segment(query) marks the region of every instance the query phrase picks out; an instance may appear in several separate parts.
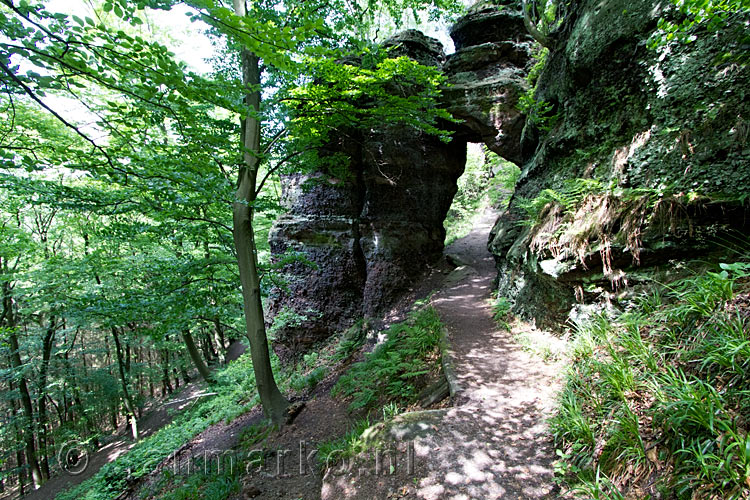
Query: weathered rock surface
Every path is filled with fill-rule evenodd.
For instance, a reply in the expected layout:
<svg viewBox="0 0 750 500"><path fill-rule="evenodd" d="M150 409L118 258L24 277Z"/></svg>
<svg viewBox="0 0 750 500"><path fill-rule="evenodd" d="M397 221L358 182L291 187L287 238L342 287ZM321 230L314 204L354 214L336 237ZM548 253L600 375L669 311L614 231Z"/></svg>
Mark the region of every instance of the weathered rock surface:
<svg viewBox="0 0 750 500"><path fill-rule="evenodd" d="M469 141L485 143L490 149L502 157L517 164L522 163L521 144L520 140L526 117L519 111L518 100L528 89L526 78L532 56L532 39L526 32L520 8L513 2L507 2L511 5L497 6L480 4L456 23L451 32L457 51L449 57L444 67L450 85L444 92L446 106L453 116L464 121L459 133Z"/></svg>
<svg viewBox="0 0 750 500"><path fill-rule="evenodd" d="M439 42L411 29L385 42L395 56L406 55L424 64L445 67L453 86L445 91L445 99L456 116L467 121L459 125L452 141L447 145L435 137L404 127L384 126L381 130L344 133L329 150L344 152L351 158L348 175L337 178L322 174L315 176L288 176L284 181L284 200L290 211L278 220L270 237L271 251L277 258L289 250L301 251L314 267L300 261L284 267L290 283L274 292L269 309L281 319L280 311L294 311L293 320L277 332L277 341L296 350L324 338L361 317L381 315L442 253L445 236L443 222L456 190L456 182L465 165L467 140L485 141L508 158L518 160L523 118L516 109L517 98L525 89L525 69L530 58L530 41L519 13L509 7L499 12L496 7L472 12L454 32L460 51L446 59Z"/></svg>
<svg viewBox="0 0 750 500"><path fill-rule="evenodd" d="M433 137L407 129L399 128L365 135L360 155L352 158L350 179L344 181L326 178L306 190L298 188L291 211L277 222L270 240L273 253L279 255L291 248L301 252L315 264L315 269L300 261L284 269L291 279L287 291L279 290L274 298L276 311L285 306L309 318L299 325L285 328L279 340L294 347L316 341L362 317L378 315L424 271L426 265L440 257L446 234L442 224L456 190L456 182L465 165L465 143L457 141L446 144ZM290 180L299 186L303 178Z"/></svg>
<svg viewBox="0 0 750 500"><path fill-rule="evenodd" d="M351 159L346 177L341 179L322 174L312 177L299 175L285 179L284 193L289 212L276 223L270 238L272 252L277 256L291 249L302 252L315 267L299 262L286 267L285 271L290 280L287 290L278 289L272 300L272 310L290 309L308 318L282 329L278 340L295 349L303 347L347 326L360 317L378 315L424 270L426 265L440 256L445 235L442 223L456 190L456 180L463 170L465 159L465 143L459 139L448 144L407 127L385 127L378 131L355 131L341 137L329 149L345 152ZM394 55L406 54L425 64L442 64L444 54L438 42L412 30L387 42L395 46Z"/></svg>
<svg viewBox="0 0 750 500"><path fill-rule="evenodd" d="M697 40L690 44L673 42L653 50L647 43L661 17L672 17L671 2L618 0L607 2L583 0L562 27L538 83L535 99L551 107L545 124L529 121L523 135L523 150L534 152L523 164L522 175L508 211L496 222L489 244L499 264L499 293L515 301L515 310L547 326L559 326L571 313L595 302L617 304L629 299L638 285L671 272L676 260L713 259L738 235L750 233L748 206L739 200L750 191L750 153L747 130L750 107L747 64L726 55L743 53L741 36L746 20L718 32L696 31ZM533 226L523 205L546 189L573 196L576 188L565 179L598 179L600 187L578 198L573 209L548 204Z"/></svg>

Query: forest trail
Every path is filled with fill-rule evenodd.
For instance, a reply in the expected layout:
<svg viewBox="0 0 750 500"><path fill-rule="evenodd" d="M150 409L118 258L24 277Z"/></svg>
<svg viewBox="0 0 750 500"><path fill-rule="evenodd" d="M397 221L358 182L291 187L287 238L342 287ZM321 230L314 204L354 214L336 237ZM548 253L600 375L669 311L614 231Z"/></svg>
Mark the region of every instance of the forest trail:
<svg viewBox="0 0 750 500"><path fill-rule="evenodd" d="M449 408L403 413L387 424L386 440L390 442L382 454L380 471L357 466L356 472L325 478L321 496L325 500L353 499L492 500L557 499L558 489L553 480L554 447L545 422L555 404L555 396L560 386L560 366L545 362L524 350L514 338L514 333L498 326L494 320L491 293L496 272L494 260L487 250L487 238L498 213L488 209L476 219L471 233L446 248L448 257L462 264L447 276L431 300L446 326L449 346L446 353L454 373L450 378L454 384L453 406Z"/></svg>
<svg viewBox="0 0 750 500"><path fill-rule="evenodd" d="M469 234L446 249L447 254L456 256L465 266L464 277L455 283L447 282L445 287L433 297L433 302L448 330L448 336L458 389L454 399L456 406L448 410L432 434L415 445L417 456L425 455L427 474L419 480L418 496L427 499L495 499L499 498L528 499L544 498L554 492L553 473L554 448L548 435L545 420L554 404L555 394L559 386L559 369L524 351L507 329L499 327L493 319L491 292L496 271L494 259L487 249L487 238L498 213L488 209L480 217Z"/></svg>
<svg viewBox="0 0 750 500"><path fill-rule="evenodd" d="M72 475L58 469L55 475L38 489L30 492L22 498L26 500L50 500L63 491L79 484L94 476L103 466L113 461L131 449L136 444L131 440L130 427L126 426L116 434L108 437L109 442L93 453L89 454L87 467L79 474ZM205 384L200 380L195 380L167 398L154 400L138 422L141 439L148 437L172 421L171 413L182 411L195 401L195 396L203 392Z"/></svg>

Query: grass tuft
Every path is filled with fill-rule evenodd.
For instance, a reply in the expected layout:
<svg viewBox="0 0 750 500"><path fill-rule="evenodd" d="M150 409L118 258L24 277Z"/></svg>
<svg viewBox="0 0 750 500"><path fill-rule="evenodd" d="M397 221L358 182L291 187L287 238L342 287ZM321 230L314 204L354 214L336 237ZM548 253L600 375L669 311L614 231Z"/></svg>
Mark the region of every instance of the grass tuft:
<svg viewBox="0 0 750 500"><path fill-rule="evenodd" d="M641 298L633 309L613 319L600 316L574 326L574 342L570 352L571 364L566 386L560 395L557 410L551 421L560 459L556 466L558 477L576 495L587 498L658 498L670 491L669 499L747 499L750 487L750 313L747 300L750 284L748 262L740 262L682 280Z"/></svg>

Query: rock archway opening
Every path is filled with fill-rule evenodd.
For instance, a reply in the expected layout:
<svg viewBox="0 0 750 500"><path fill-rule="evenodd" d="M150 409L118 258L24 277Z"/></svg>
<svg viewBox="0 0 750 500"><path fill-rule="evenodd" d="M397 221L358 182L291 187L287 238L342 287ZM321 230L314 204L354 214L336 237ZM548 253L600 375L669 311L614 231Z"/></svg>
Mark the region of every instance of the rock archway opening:
<svg viewBox="0 0 750 500"><path fill-rule="evenodd" d="M515 164L504 159L490 150L483 143L469 142L467 146L466 164L463 172L456 182L456 192L443 224L446 231L445 246L462 237L470 232L474 224L476 217L489 208L499 211L505 209L514 191L516 183L520 174L520 169Z"/></svg>
<svg viewBox="0 0 750 500"><path fill-rule="evenodd" d="M394 53L441 69L448 84L442 91L440 104L457 120L442 124L454 133L450 142L401 123L385 124L377 130L365 128L335 139L326 149L345 154L350 160L348 176L333 178L321 172L310 189L302 189L307 177L299 174L285 179L285 196L289 210L277 220L269 236L270 252L279 263L289 251L302 255L315 266L296 261L283 266L287 285L273 291L268 303L270 315L295 320L277 331L276 341L298 352L365 317L379 317L442 257L446 238L445 221L458 215L461 232L469 233L472 215L482 202L505 208L519 169L496 155L521 165L525 155L521 144L526 119L518 101L530 88L526 78L532 58L533 40L526 32L521 9L514 1L500 7L483 3L473 8L449 30L456 50L447 56L439 42L411 29L383 43L395 47ZM449 232L448 239L455 239L461 233Z"/></svg>

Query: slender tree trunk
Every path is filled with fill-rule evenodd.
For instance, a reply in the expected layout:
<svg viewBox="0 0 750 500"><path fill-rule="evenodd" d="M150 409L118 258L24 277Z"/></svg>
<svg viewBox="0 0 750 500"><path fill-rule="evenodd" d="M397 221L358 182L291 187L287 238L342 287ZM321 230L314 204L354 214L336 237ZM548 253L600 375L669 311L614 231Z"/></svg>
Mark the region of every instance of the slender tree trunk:
<svg viewBox="0 0 750 500"><path fill-rule="evenodd" d="M17 478L19 486L19 490L20 496L24 496L25 491L26 474L24 466L24 452L19 448L18 448L15 455L17 466ZM23 429L19 426L15 417L18 411L18 406L15 399L12 397L10 401L12 414L14 418L13 420L13 424L16 436L19 442L23 441ZM9 383L9 388L11 392L15 389L12 380Z"/></svg>
<svg viewBox="0 0 750 500"><path fill-rule="evenodd" d="M119 403L115 402L112 406L112 411L110 415L110 422L112 426L113 430L113 432L117 432L118 426L119 407Z"/></svg>
<svg viewBox="0 0 750 500"><path fill-rule="evenodd" d="M214 345L212 336L209 330L205 328L203 337L208 350L212 360L215 359L219 359L219 354L218 354Z"/></svg>
<svg viewBox="0 0 750 500"><path fill-rule="evenodd" d="M34 424L32 402L25 377L21 376L19 380L19 391L21 395L21 402L26 422L22 431L27 460L31 471L34 488L39 488L43 482L44 478L37 458L33 428ZM16 327L15 315L9 282L3 282L3 315L9 338L11 364L15 371L21 371L23 366L20 355L20 350Z"/></svg>
<svg viewBox="0 0 750 500"><path fill-rule="evenodd" d="M73 421L72 409L73 405L71 401L68 400L68 386L67 379L63 379L62 398L61 405L63 409L57 408L58 412L58 416L60 420L60 426L62 427L66 421Z"/></svg>
<svg viewBox="0 0 750 500"><path fill-rule="evenodd" d="M85 347L84 343L83 334L81 334L80 347L81 345L81 354L82 364L84 371L84 380L88 380L88 367ZM84 392L88 392L88 385L84 384L83 388Z"/></svg>
<svg viewBox="0 0 750 500"><path fill-rule="evenodd" d="M145 394L145 384L143 370L143 348L140 341L136 351L136 362L139 366L137 378L138 393L141 395Z"/></svg>
<svg viewBox="0 0 750 500"><path fill-rule="evenodd" d="M179 370L184 382L186 385L190 383L191 382L191 378L188 373L186 365L186 360L182 356L179 363Z"/></svg>
<svg viewBox="0 0 750 500"><path fill-rule="evenodd" d="M16 451L16 459L18 468L17 471L17 475L19 487L19 492L21 497L24 496L25 492L26 475L24 465L24 453L20 449Z"/></svg>
<svg viewBox="0 0 750 500"><path fill-rule="evenodd" d="M21 378L19 382L19 390L21 394L22 407L25 418L25 425L23 431L25 446L26 458L30 468L35 489L39 488L43 482L43 475L37 458L33 428L34 423L33 416L33 408L25 378ZM21 365L18 353L18 341L14 332L10 337L11 350L15 353L12 357L14 358L13 362L14 368L20 369Z"/></svg>
<svg viewBox="0 0 750 500"><path fill-rule="evenodd" d="M131 348L130 343L126 338L125 343L125 360L124 367L125 373L129 380L131 370Z"/></svg>
<svg viewBox="0 0 750 500"><path fill-rule="evenodd" d="M153 376L153 356L155 353L151 350L147 350L148 374L148 378L149 394L152 399L155 397L155 390Z"/></svg>
<svg viewBox="0 0 750 500"><path fill-rule="evenodd" d="M198 338L198 345L200 346L200 350L203 354L203 358L207 364L210 364L212 359L211 353L207 344L205 336L199 331Z"/></svg>
<svg viewBox="0 0 750 500"><path fill-rule="evenodd" d="M123 394L123 401L130 424L132 435L134 440L138 440L139 436L136 409L128 388L128 383L124 365L122 349L118 332L116 327L112 327L111 329L115 345L115 349Z"/></svg>
<svg viewBox="0 0 750 500"><path fill-rule="evenodd" d="M51 355L53 349L56 331L57 331L57 319L53 315L51 318L43 340L42 360L39 374L38 405L38 415L40 435L39 437L41 457L41 469L45 479L49 478L48 445L48 440L47 431L48 423L46 399L47 391L47 377Z"/></svg>
<svg viewBox="0 0 750 500"><path fill-rule="evenodd" d="M218 353L218 357L221 364L226 364L226 352L225 337L222 325L218 316L214 317L214 330L213 334L215 343L219 346Z"/></svg>
<svg viewBox="0 0 750 500"><path fill-rule="evenodd" d="M169 352L167 348L164 348L162 355L162 397L173 392L169 372L170 374L169 359Z"/></svg>
<svg viewBox="0 0 750 500"><path fill-rule="evenodd" d="M209 369L201 357L191 333L189 330L184 330L182 334L183 338L189 354L193 362L203 379L210 383L214 382Z"/></svg>
<svg viewBox="0 0 750 500"><path fill-rule="evenodd" d="M253 215L252 210L256 195L255 191L259 165L261 126L259 117L260 109L260 68L258 56L246 49L242 49L241 57L243 80L246 90L245 102L248 109L248 116L243 118L242 126L243 166L240 170L233 209L233 238L237 255L247 333L250 343L254 373L264 413L277 425L281 425L289 403L280 392L274 378L271 366L260 291L260 281L257 268L256 248L252 223ZM244 0L234 0L235 14L242 17L247 14Z"/></svg>
<svg viewBox="0 0 750 500"><path fill-rule="evenodd" d="M110 347L109 338L105 336L105 362L108 367L108 371L110 375L115 379L119 378L113 373L112 367L112 356ZM118 428L119 424L119 399L112 403L112 412L110 416L110 422L112 426L114 432L116 432Z"/></svg>

